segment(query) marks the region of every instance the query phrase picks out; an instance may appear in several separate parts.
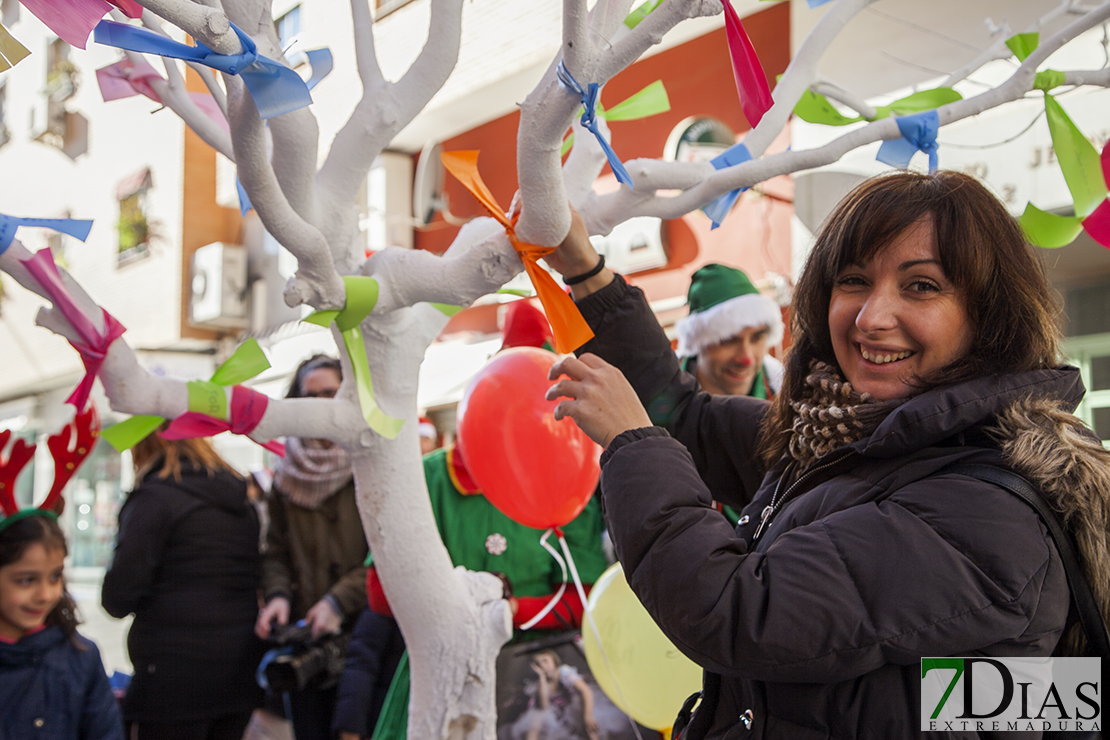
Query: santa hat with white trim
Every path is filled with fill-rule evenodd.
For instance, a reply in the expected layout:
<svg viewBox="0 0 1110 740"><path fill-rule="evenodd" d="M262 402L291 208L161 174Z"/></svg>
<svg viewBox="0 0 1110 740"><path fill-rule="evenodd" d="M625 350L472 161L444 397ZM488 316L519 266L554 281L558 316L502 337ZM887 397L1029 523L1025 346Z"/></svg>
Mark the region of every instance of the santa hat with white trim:
<svg viewBox="0 0 1110 740"><path fill-rule="evenodd" d="M676 323L678 338L678 357L695 356L705 348L731 338L747 327L769 327L768 344L775 345L782 340L784 327L780 309L774 301L760 294L746 274L738 269L719 264L711 263L702 267L693 274L688 294L689 315Z"/></svg>

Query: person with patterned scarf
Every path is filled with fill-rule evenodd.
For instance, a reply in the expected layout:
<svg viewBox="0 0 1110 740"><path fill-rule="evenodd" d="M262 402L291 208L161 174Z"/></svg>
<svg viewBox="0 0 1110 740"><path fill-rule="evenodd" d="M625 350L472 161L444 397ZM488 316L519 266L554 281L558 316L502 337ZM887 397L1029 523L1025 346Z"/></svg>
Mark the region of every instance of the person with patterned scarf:
<svg viewBox="0 0 1110 740"><path fill-rule="evenodd" d="M792 335L782 391L772 403L748 397L705 394L679 366L641 291L603 269L576 214L566 241L546 260L564 276L590 276L572 286L573 296L596 337L551 369L557 419L569 416L606 451L602 454L602 490L610 532L632 590L672 642L705 670L700 704L688 701L673 726L676 740L841 738L984 737L977 730L922 732L921 659L925 656L1020 656L1083 655L1087 649L1082 629L1068 620L1071 596L1057 545L1032 507L1003 487L953 468L966 463L1014 469L1032 482L1071 530L1104 620L1110 615L1110 453L1073 412L1085 393L1078 369L1060 364L1059 312L1041 261L1006 208L978 180L956 172L902 172L865 181L833 210L820 231L794 291ZM710 508L713 499L745 508L735 529Z"/></svg>
<svg viewBox="0 0 1110 740"><path fill-rule="evenodd" d="M262 565L262 589L265 606L260 610L255 629L260 638L268 638L273 628L302 620L311 626L313 637L349 629L366 604L365 568L368 546L357 509L351 464L346 450L326 440L287 438L286 455L275 468L272 493L268 503L270 522ZM322 688L311 686L290 696L291 719L297 740L332 738L331 725L336 699L335 687ZM337 359L318 354L300 364L286 397L334 397L341 384L341 367Z"/></svg>

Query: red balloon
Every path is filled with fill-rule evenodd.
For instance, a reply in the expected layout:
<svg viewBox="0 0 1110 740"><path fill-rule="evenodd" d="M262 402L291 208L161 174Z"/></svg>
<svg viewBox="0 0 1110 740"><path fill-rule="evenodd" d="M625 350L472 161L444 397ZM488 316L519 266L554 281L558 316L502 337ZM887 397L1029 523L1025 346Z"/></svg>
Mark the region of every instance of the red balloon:
<svg viewBox="0 0 1110 740"><path fill-rule="evenodd" d="M487 499L502 513L523 525L539 529L563 526L573 520L585 507L596 486L600 472L598 461L602 450L568 418L556 421L552 413L557 403L543 397L552 384L546 377L557 356L539 348L521 347L502 351L471 380L459 407L458 433L467 469Z"/></svg>

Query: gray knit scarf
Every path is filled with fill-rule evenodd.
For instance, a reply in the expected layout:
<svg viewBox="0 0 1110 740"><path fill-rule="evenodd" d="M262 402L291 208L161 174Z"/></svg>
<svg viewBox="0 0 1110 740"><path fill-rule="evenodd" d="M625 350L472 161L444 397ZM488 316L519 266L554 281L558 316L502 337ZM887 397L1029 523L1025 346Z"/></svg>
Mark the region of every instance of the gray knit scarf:
<svg viewBox="0 0 1110 740"><path fill-rule="evenodd" d="M885 402L877 402L867 393L857 393L836 367L814 359L810 364L810 371L805 380L806 392L803 397L790 403L796 414L789 446L789 454L804 468L835 449L857 441L871 434L894 408L903 403L904 399Z"/></svg>
<svg viewBox="0 0 1110 740"><path fill-rule="evenodd" d="M352 477L351 461L346 451L338 445L320 447L313 445L313 441L289 436L285 443L286 454L276 467L274 474L274 484L277 489L286 494L291 502L304 508L315 509L324 501L347 485Z"/></svg>

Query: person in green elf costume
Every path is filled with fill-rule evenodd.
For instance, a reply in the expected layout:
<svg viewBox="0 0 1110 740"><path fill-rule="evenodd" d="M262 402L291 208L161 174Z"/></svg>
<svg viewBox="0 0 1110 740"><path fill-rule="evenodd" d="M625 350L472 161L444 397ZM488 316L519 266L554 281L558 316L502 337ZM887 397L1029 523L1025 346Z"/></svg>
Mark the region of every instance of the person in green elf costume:
<svg viewBox="0 0 1110 740"><path fill-rule="evenodd" d="M783 336L783 323L780 309L775 302L759 293L745 273L732 267L711 263L694 272L688 294L689 315L677 322L678 342L677 354L683 359L682 368L696 377L703 390L715 395L746 395L770 400L782 385L783 365L767 353L768 348L779 343Z"/></svg>
<svg viewBox="0 0 1110 740"><path fill-rule="evenodd" d="M744 395L771 400L781 387L783 376L783 364L767 353L768 348L782 341L784 326L779 305L758 291L744 271L711 262L693 273L688 293L689 315L676 323L678 338L677 353L682 360L682 368L694 376L703 389L714 395ZM731 507L717 505L734 526L741 515Z"/></svg>
<svg viewBox="0 0 1110 740"><path fill-rule="evenodd" d="M518 629L539 613L551 600L564 581L561 567L539 543L543 532L518 523L501 513L484 497L467 470L463 447L457 442L429 453L423 458L425 478L437 526L454 565L498 574L506 581L513 613L514 641L521 642L580 627L584 608L572 583L568 584L555 607L526 632ZM604 523L598 499L594 496L577 518L561 528L586 592L609 565L602 546ZM508 305L502 326L503 348L529 346L551 349L551 330L543 314L525 300ZM399 665L372 736L373 740L405 740L407 729L409 674L407 654ZM388 609L372 568L367 582L371 608L381 612Z"/></svg>

